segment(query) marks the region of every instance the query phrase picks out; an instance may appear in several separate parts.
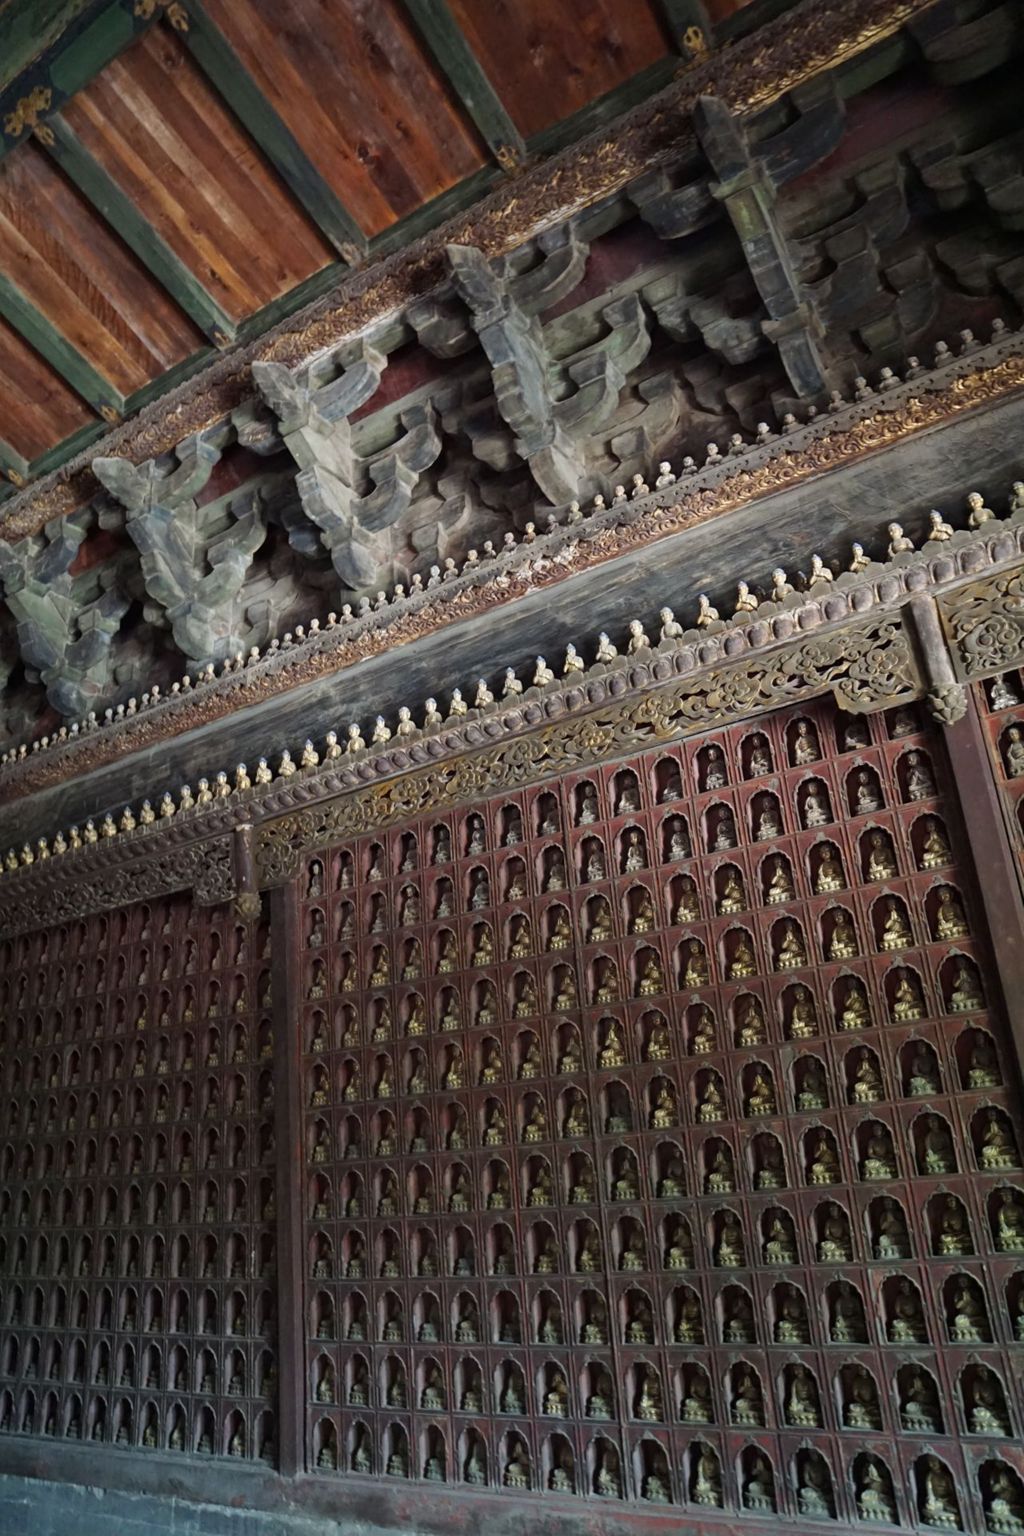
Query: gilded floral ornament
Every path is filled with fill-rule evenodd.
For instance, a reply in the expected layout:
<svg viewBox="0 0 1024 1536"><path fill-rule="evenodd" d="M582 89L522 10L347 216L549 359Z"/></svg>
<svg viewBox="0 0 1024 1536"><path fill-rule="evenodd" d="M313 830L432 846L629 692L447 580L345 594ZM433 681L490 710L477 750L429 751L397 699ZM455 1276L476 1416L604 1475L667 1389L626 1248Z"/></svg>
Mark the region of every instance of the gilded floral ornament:
<svg viewBox="0 0 1024 1536"><path fill-rule="evenodd" d="M52 102L52 92L49 87L37 85L24 97L18 101L13 111L4 118L4 130L7 137L18 138L27 131L38 128L41 115L48 111Z"/></svg>

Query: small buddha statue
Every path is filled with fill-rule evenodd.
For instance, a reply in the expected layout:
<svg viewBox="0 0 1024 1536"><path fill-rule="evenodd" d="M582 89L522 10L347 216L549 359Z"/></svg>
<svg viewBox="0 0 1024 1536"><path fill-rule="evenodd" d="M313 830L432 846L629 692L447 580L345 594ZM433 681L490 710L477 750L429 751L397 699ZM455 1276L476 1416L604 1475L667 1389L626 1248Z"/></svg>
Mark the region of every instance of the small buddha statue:
<svg viewBox="0 0 1024 1536"><path fill-rule="evenodd" d="M643 1235L638 1229L634 1229L630 1234L621 1255L619 1265L620 1270L627 1272L639 1272L647 1269L645 1245Z"/></svg>
<svg viewBox="0 0 1024 1536"><path fill-rule="evenodd" d="M891 1342L912 1344L927 1342L927 1329L918 1294L910 1279L901 1279L896 1285L888 1327L888 1336Z"/></svg>
<svg viewBox="0 0 1024 1536"><path fill-rule="evenodd" d="M785 1344L806 1344L809 1339L809 1327L805 1307L795 1292L790 1291L785 1293L780 1301L774 1331L775 1342Z"/></svg>
<svg viewBox="0 0 1024 1536"><path fill-rule="evenodd" d="M763 800L758 815L755 833L755 840L760 841L766 841L782 836L782 827L776 802L772 796L766 796Z"/></svg>
<svg viewBox="0 0 1024 1536"><path fill-rule="evenodd" d="M883 808L883 802L871 772L866 769L859 769L855 775L854 784L854 815L870 814Z"/></svg>
<svg viewBox="0 0 1024 1536"><path fill-rule="evenodd" d="M528 1017L537 1013L538 1006L535 982L529 972L520 972L517 980L514 1013L515 1018Z"/></svg>
<svg viewBox="0 0 1024 1536"><path fill-rule="evenodd" d="M857 955L859 951L858 943L851 916L844 908L835 909L833 930L828 949L827 958L834 961L849 958Z"/></svg>
<svg viewBox="0 0 1024 1536"><path fill-rule="evenodd" d="M627 1159L621 1164L619 1172L612 1182L611 1198L616 1201L631 1201L640 1198L632 1165Z"/></svg>
<svg viewBox="0 0 1024 1536"><path fill-rule="evenodd" d="M664 975L660 960L655 951L650 950L645 960L637 984L637 996L650 996L662 993L666 990Z"/></svg>
<svg viewBox="0 0 1024 1536"><path fill-rule="evenodd" d="M731 1405L731 1417L733 1424L740 1426L760 1426L764 1424L763 1398L759 1382L749 1370L741 1370L736 1386Z"/></svg>
<svg viewBox="0 0 1024 1536"><path fill-rule="evenodd" d="M741 877L738 870L733 866L728 866L726 877L717 905L719 915L731 915L744 910L747 904Z"/></svg>
<svg viewBox="0 0 1024 1536"><path fill-rule="evenodd" d="M625 834L622 867L624 873L635 873L648 867L648 863L643 835L638 828L629 828Z"/></svg>
<svg viewBox="0 0 1024 1536"><path fill-rule="evenodd" d="M998 1378L989 1367L983 1365L978 1367L975 1376L965 1392L965 1401L971 1433L1001 1437L1008 1436L1011 1432L1004 1395Z"/></svg>
<svg viewBox="0 0 1024 1536"><path fill-rule="evenodd" d="M742 1482L742 1496L744 1507L755 1512L774 1512L776 1508L773 1479L770 1465L766 1458L759 1453L755 1453L751 1460L750 1466Z"/></svg>
<svg viewBox="0 0 1024 1536"><path fill-rule="evenodd" d="M906 796L909 801L917 801L929 798L936 793L936 786L926 759L917 750L911 750L906 755L904 762L906 773Z"/></svg>
<svg viewBox="0 0 1024 1536"><path fill-rule="evenodd" d="M715 829L711 852L717 852L726 851L737 846L735 823L732 811L728 806L720 806L715 819Z"/></svg>
<svg viewBox="0 0 1024 1536"><path fill-rule="evenodd" d="M749 994L744 1001L743 1010L739 1019L738 1044L743 1047L750 1047L765 1043L767 1037L763 1013L759 1000Z"/></svg>
<svg viewBox="0 0 1024 1536"><path fill-rule="evenodd" d="M709 791L724 788L728 781L725 760L720 747L712 744L707 750L703 789Z"/></svg>
<svg viewBox="0 0 1024 1536"><path fill-rule="evenodd" d="M972 1289L965 1281L961 1281L955 1290L949 1322L950 1341L959 1343L990 1342L991 1332L984 1306L977 1298Z"/></svg>
<svg viewBox="0 0 1024 1536"><path fill-rule="evenodd" d="M804 1366L798 1365L793 1368L784 1407L786 1423L794 1427L821 1427L821 1410L817 1386L811 1372Z"/></svg>
<svg viewBox="0 0 1024 1536"><path fill-rule="evenodd" d="M950 862L952 855L941 824L936 817L925 818L926 833L922 847L920 864L922 869L927 870L942 867Z"/></svg>
<svg viewBox="0 0 1024 1536"><path fill-rule="evenodd" d="M723 1144L717 1148L705 1177L705 1188L707 1193L732 1193L735 1189L735 1176L732 1156L727 1146Z"/></svg>
<svg viewBox="0 0 1024 1536"><path fill-rule="evenodd" d="M811 722L804 720L798 721L791 748L791 760L794 766L803 766L820 759L820 749L816 730Z"/></svg>
<svg viewBox="0 0 1024 1536"><path fill-rule="evenodd" d="M974 971L961 959L957 965L950 997L950 1012L971 1012L983 1009L985 1005L979 984Z"/></svg>
<svg viewBox="0 0 1024 1536"><path fill-rule="evenodd" d="M1005 1253L1024 1253L1024 1204L1015 1190L1005 1190L997 1213L995 1238L997 1251Z"/></svg>
<svg viewBox="0 0 1024 1536"><path fill-rule="evenodd" d="M922 1371L913 1371L901 1395L900 1412L902 1428L913 1433L934 1433L940 1431L942 1421L937 1395L930 1377Z"/></svg>
<svg viewBox="0 0 1024 1536"><path fill-rule="evenodd" d="M832 1342L848 1344L867 1342L867 1331L863 1305L857 1292L848 1282L842 1281L837 1287L830 1315L830 1338Z"/></svg>
<svg viewBox="0 0 1024 1536"><path fill-rule="evenodd" d="M841 1177L840 1168L837 1155L832 1142L827 1133L821 1132L813 1145L809 1167L809 1180L812 1185L824 1185L839 1182Z"/></svg>
<svg viewBox="0 0 1024 1536"><path fill-rule="evenodd" d="M616 1463L611 1453L604 1451L595 1478L595 1490L599 1496L613 1498L622 1498L622 1487Z"/></svg>
<svg viewBox="0 0 1024 1536"><path fill-rule="evenodd" d="M936 1237L936 1250L940 1256L966 1256L974 1251L965 1214L959 1200L953 1195L948 1195L940 1212Z"/></svg>
<svg viewBox="0 0 1024 1536"><path fill-rule="evenodd" d="M594 1419L608 1420L612 1417L613 1400L611 1379L604 1372L598 1375L593 1392L587 1397L585 1407L585 1416Z"/></svg>
<svg viewBox="0 0 1024 1536"><path fill-rule="evenodd" d="M567 1416L569 1396L567 1380L561 1370L555 1369L547 1390L544 1395L542 1405L542 1412L546 1416L563 1418Z"/></svg>
<svg viewBox="0 0 1024 1536"><path fill-rule="evenodd" d="M783 904L795 899L795 890L787 861L781 856L776 856L769 864L770 873L766 891L767 904Z"/></svg>
<svg viewBox="0 0 1024 1536"><path fill-rule="evenodd" d="M881 1200L877 1222L874 1249L876 1258L885 1260L904 1259L910 1257L910 1244L909 1235L901 1207L893 1198L887 1196Z"/></svg>
<svg viewBox="0 0 1024 1536"><path fill-rule="evenodd" d="M749 1118L776 1114L778 1110L774 1087L770 1079L761 1071L756 1071L745 1105L745 1113Z"/></svg>
<svg viewBox="0 0 1024 1536"><path fill-rule="evenodd" d="M868 1137L861 1163L861 1177L866 1181L888 1181L896 1178L897 1172L894 1152L890 1134L886 1128L876 1125Z"/></svg>
<svg viewBox="0 0 1024 1536"><path fill-rule="evenodd" d="M932 1525L940 1530L961 1530L960 1507L956 1501L956 1492L952 1479L938 1456L925 1456L924 1461L924 1472L921 1481L921 1519L924 1525Z"/></svg>
<svg viewBox="0 0 1024 1536"><path fill-rule="evenodd" d="M504 1486L511 1488L528 1489L530 1485L530 1473L529 1464L525 1448L521 1442L516 1444L511 1456L506 1464L503 1475Z"/></svg>
<svg viewBox="0 0 1024 1536"><path fill-rule="evenodd" d="M843 889L846 883L839 857L831 844L826 844L821 854L815 879L815 894L825 894Z"/></svg>
<svg viewBox="0 0 1024 1536"><path fill-rule="evenodd" d="M700 1123L711 1123L719 1121L725 1118L725 1104L724 1099L715 1076L709 1073L704 1088L698 1099L698 1111L697 1118Z"/></svg>
<svg viewBox="0 0 1024 1536"><path fill-rule="evenodd" d="M604 1345L608 1342L604 1316L591 1306L590 1302L585 1302L585 1315L580 1334L581 1343Z"/></svg>
<svg viewBox="0 0 1024 1536"><path fill-rule="evenodd" d="M990 1472L988 1491L984 1499L986 1522L989 1531L995 1536L1021 1536L1024 1531L1024 1499L1021 1494L1019 1483L1015 1483L1008 1468L997 1462Z"/></svg>
<svg viewBox="0 0 1024 1536"><path fill-rule="evenodd" d="M719 1268L743 1268L746 1261L744 1240L742 1230L734 1213L726 1211L719 1235L715 1245L714 1260Z"/></svg>
<svg viewBox="0 0 1024 1536"><path fill-rule="evenodd" d="M793 990L793 999L790 1012L788 1033L791 1039L802 1039L814 1037L818 1032L818 1021L813 997L806 986L800 985Z"/></svg>
<svg viewBox="0 0 1024 1536"><path fill-rule="evenodd" d="M756 961L749 934L741 928L737 935L734 949L728 965L728 980L742 980L756 973Z"/></svg>
<svg viewBox="0 0 1024 1536"><path fill-rule="evenodd" d="M495 1104L488 1113L484 1136L484 1145L496 1145L503 1144L507 1139L507 1127L505 1114L501 1105Z"/></svg>
<svg viewBox="0 0 1024 1536"><path fill-rule="evenodd" d="M797 1263L797 1252L793 1234L787 1227L781 1216L775 1216L772 1220L764 1246L765 1263L773 1265L793 1265Z"/></svg>
<svg viewBox="0 0 1024 1536"><path fill-rule="evenodd" d="M916 1021L924 1016L924 1002L916 976L912 972L904 971L899 977L893 998L892 1013L894 1021L899 1022Z"/></svg>
<svg viewBox="0 0 1024 1536"><path fill-rule="evenodd" d="M636 1405L636 1417L642 1421L653 1422L660 1422L664 1417L663 1399L660 1381L655 1371L647 1369L644 1374Z"/></svg>
<svg viewBox="0 0 1024 1536"><path fill-rule="evenodd" d="M978 1153L979 1166L985 1170L997 1170L1020 1167L1020 1159L1016 1143L1012 1134L996 1111L990 1108L984 1118L981 1140Z"/></svg>
<svg viewBox="0 0 1024 1536"><path fill-rule="evenodd" d="M571 1100L564 1124L563 1136L568 1139L590 1136L590 1118L586 1103L582 1096L576 1093Z"/></svg>
<svg viewBox="0 0 1024 1536"><path fill-rule="evenodd" d="M863 1046L856 1054L856 1063L850 1090L850 1101L855 1104L871 1104L881 1100L886 1096L880 1073L876 1065L872 1052Z"/></svg>
<svg viewBox="0 0 1024 1536"><path fill-rule="evenodd" d="M781 971L807 966L807 956L802 935L797 925L789 918L782 922L782 937L777 951L775 969Z"/></svg>
<svg viewBox="0 0 1024 1536"><path fill-rule="evenodd" d="M937 1068L933 1055L923 1047L916 1050L911 1060L906 1083L907 1094L911 1097L924 1097L939 1093L941 1085L939 1081Z"/></svg>
<svg viewBox="0 0 1024 1536"><path fill-rule="evenodd" d="M705 1424L713 1422L713 1415L709 1384L703 1374L694 1371L684 1391L680 1407L680 1417L682 1422L690 1424Z"/></svg>
<svg viewBox="0 0 1024 1536"><path fill-rule="evenodd" d="M682 818L675 816L669 819L667 826L668 836L668 844L667 853L668 861L674 861L690 858L692 854L692 849L686 825Z"/></svg>
<svg viewBox="0 0 1024 1536"><path fill-rule="evenodd" d="M524 1126L522 1140L527 1143L538 1142L546 1139L547 1131L547 1116L541 1103L538 1099L531 1107Z"/></svg>
<svg viewBox="0 0 1024 1536"><path fill-rule="evenodd" d="M643 1060L657 1062L669 1060L672 1053L668 1031L665 1023L659 1015L655 1014L645 1041L643 1049Z"/></svg>
<svg viewBox="0 0 1024 1536"><path fill-rule="evenodd" d="M932 1114L924 1118L924 1128L918 1148L918 1164L921 1172L931 1175L946 1174L956 1171L956 1158L952 1138L945 1122L940 1116Z"/></svg>
<svg viewBox="0 0 1024 1536"><path fill-rule="evenodd" d="M666 1269L674 1272L692 1269L694 1260L692 1241L688 1228L680 1222L674 1229L667 1243L664 1260Z"/></svg>
<svg viewBox="0 0 1024 1536"><path fill-rule="evenodd" d="M802 816L804 828L811 829L826 825L833 820L827 789L820 781L812 780L808 786L804 796Z"/></svg>
<svg viewBox="0 0 1024 1536"><path fill-rule="evenodd" d="M867 871L867 878L872 881L882 881L895 878L898 872L894 857L884 833L876 830L871 833L868 840L869 852Z"/></svg>
<svg viewBox="0 0 1024 1536"><path fill-rule="evenodd" d="M563 1450L560 1454L560 1459L551 1469L548 1480L548 1486L551 1491L570 1494L575 1492L575 1481L571 1456L567 1451Z"/></svg>
<svg viewBox="0 0 1024 1536"><path fill-rule="evenodd" d="M878 947L885 952L909 947L914 941L901 903L898 898L890 896L883 901L884 919Z"/></svg>
<svg viewBox="0 0 1024 1536"><path fill-rule="evenodd" d="M689 939L686 944L686 963L683 976L683 986L691 988L698 988L708 985L710 979L707 960L702 944L696 939Z"/></svg>
<svg viewBox="0 0 1024 1536"><path fill-rule="evenodd" d="M698 920L700 916L700 908L695 884L691 876L683 876L679 883L679 896L672 917L673 924L679 926L692 921Z"/></svg>
<svg viewBox="0 0 1024 1536"><path fill-rule="evenodd" d="M876 1461L872 1458L862 1458L862 1469L857 1473L855 1491L858 1513L864 1522L897 1524L897 1513L890 1480Z"/></svg>
<svg viewBox="0 0 1024 1536"><path fill-rule="evenodd" d="M802 1112L822 1110L828 1106L828 1098L827 1083L823 1067L818 1057L806 1058L802 1070L800 1085L796 1096L797 1108Z"/></svg>
<svg viewBox="0 0 1024 1536"><path fill-rule="evenodd" d="M873 1379L866 1369L858 1364L850 1369L843 1404L843 1422L846 1427L871 1430L881 1429L881 1412Z"/></svg>
<svg viewBox="0 0 1024 1536"><path fill-rule="evenodd" d="M755 1187L759 1190L781 1189L787 1187L785 1166L781 1146L774 1138L769 1138L766 1145L756 1153L757 1164L755 1175Z"/></svg>
<svg viewBox="0 0 1024 1536"><path fill-rule="evenodd" d="M674 1126L678 1123L678 1109L674 1089L668 1081L663 1081L657 1093L650 1119L651 1127L655 1129L665 1129Z"/></svg>
<svg viewBox="0 0 1024 1536"><path fill-rule="evenodd" d="M999 1069L999 1062L988 1036L979 1034L970 1050L970 1056L967 1062L967 1087L998 1087L1003 1081L1003 1075Z"/></svg>
<svg viewBox="0 0 1024 1536"><path fill-rule="evenodd" d="M698 1344L704 1342L704 1331L699 1298L694 1292L687 1290L681 1304L675 1334L676 1342Z"/></svg>
<svg viewBox="0 0 1024 1536"><path fill-rule="evenodd" d="M833 1263L848 1263L852 1257L848 1220L840 1207L833 1203L827 1208L818 1247L818 1257L820 1262Z"/></svg>
<svg viewBox="0 0 1024 1536"><path fill-rule="evenodd" d="M835 1508L827 1471L823 1462L817 1459L809 1458L803 1462L797 1491L798 1505L801 1515L815 1519L832 1519L835 1515Z"/></svg>

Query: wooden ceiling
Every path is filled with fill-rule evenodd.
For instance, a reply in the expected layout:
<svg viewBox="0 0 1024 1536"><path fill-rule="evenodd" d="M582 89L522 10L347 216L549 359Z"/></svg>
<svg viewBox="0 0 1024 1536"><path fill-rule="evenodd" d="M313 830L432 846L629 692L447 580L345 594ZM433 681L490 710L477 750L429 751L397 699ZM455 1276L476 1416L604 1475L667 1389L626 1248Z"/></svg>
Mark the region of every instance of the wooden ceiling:
<svg viewBox="0 0 1024 1536"><path fill-rule="evenodd" d="M348 268L395 249L469 204L528 160L560 147L664 84L690 54L783 1L705 0L85 0L0 0L0 467L10 490L58 465L116 421L195 372L218 349L251 338L334 282Z"/></svg>

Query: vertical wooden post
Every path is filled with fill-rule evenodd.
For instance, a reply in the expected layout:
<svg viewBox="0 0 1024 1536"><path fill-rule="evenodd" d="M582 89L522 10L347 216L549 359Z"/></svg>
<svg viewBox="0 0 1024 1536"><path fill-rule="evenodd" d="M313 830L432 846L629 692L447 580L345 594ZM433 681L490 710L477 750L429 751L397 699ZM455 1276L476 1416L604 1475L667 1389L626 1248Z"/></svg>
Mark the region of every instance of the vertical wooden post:
<svg viewBox="0 0 1024 1536"><path fill-rule="evenodd" d="M298 888L292 883L271 892L272 1002L274 1041L275 1158L277 1231L279 1395L278 1467L283 1476L292 1477L305 1470L305 1406L307 1394L305 1373L303 1202L304 1197L301 1084L301 1042L298 1032Z"/></svg>
<svg viewBox="0 0 1024 1536"><path fill-rule="evenodd" d="M1012 847L1006 832L998 787L995 781L984 732L974 696L968 688L966 713L943 732L990 934L992 948L1018 1063L1024 1076L1024 908Z"/></svg>

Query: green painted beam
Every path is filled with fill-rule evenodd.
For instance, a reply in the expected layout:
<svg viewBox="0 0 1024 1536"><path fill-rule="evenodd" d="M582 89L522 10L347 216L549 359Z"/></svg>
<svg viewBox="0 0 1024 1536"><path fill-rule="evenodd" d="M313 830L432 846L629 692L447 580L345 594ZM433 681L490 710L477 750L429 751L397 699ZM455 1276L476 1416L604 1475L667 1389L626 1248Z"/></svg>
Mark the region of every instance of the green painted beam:
<svg viewBox="0 0 1024 1536"><path fill-rule="evenodd" d="M346 261L355 265L363 259L367 248L366 236L269 103L228 42L205 13L200 0L188 0L189 27L183 38L200 67L288 186L294 196Z"/></svg>
<svg viewBox="0 0 1024 1536"><path fill-rule="evenodd" d="M0 473L7 477L9 483L16 486L20 486L26 483L32 474L32 468L29 462L9 444L4 439L0 438Z"/></svg>
<svg viewBox="0 0 1024 1536"><path fill-rule="evenodd" d="M160 8L147 15L144 6L135 7L132 0L87 0L57 39L0 91L0 159L41 126L57 110L160 17Z"/></svg>
<svg viewBox="0 0 1024 1536"><path fill-rule="evenodd" d="M68 177L182 309L217 347L226 346L235 338L236 327L233 321L85 146L63 118L57 114L49 118L39 140Z"/></svg>
<svg viewBox="0 0 1024 1536"><path fill-rule="evenodd" d="M8 0L8 4L0 5L0 89L4 88L17 76L57 43L61 37L86 8L97 9L97 0Z"/></svg>
<svg viewBox="0 0 1024 1536"><path fill-rule="evenodd" d="M125 400L109 381L95 369L92 365L6 275L0 273L0 314L98 414L111 423L118 420L124 415Z"/></svg>
<svg viewBox="0 0 1024 1536"><path fill-rule="evenodd" d="M426 43L499 164L508 172L521 165L526 157L526 144L452 14L446 0L404 0L404 4Z"/></svg>
<svg viewBox="0 0 1024 1536"><path fill-rule="evenodd" d="M657 5L672 38L674 48L687 59L694 59L707 52L712 42L712 24L706 7L702 0L657 0Z"/></svg>

